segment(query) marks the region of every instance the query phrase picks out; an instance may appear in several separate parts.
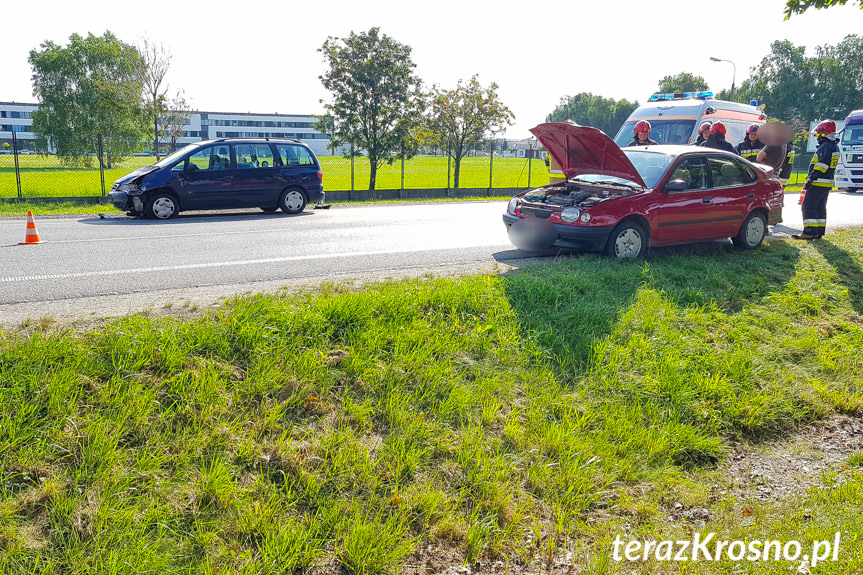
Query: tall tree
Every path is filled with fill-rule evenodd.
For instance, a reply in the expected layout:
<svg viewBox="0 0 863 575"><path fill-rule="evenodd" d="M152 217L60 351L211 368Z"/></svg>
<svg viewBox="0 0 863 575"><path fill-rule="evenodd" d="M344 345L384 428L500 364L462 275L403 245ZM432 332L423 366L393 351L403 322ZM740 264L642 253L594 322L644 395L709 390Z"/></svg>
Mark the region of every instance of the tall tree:
<svg viewBox="0 0 863 575"><path fill-rule="evenodd" d="M788 123L798 131L808 127L811 120L830 118L841 119L851 110L863 107L863 36L850 35L834 46L827 45L816 47L814 57L806 57L804 46L795 46L788 40L774 42L771 46L771 51L758 66L752 69L752 76L742 84L740 94L748 99L755 99L766 105L767 113Z"/></svg>
<svg viewBox="0 0 863 575"><path fill-rule="evenodd" d="M161 44L156 44L145 38L138 48L141 58L140 80L142 85L142 102L145 113L149 120L148 137L151 141L158 161L160 157L160 140L165 131L161 123L161 118L166 112L168 86L165 82L165 78L170 67L171 53Z"/></svg>
<svg viewBox="0 0 863 575"><path fill-rule="evenodd" d="M682 72L673 76L668 75L662 78L659 82L657 93L670 93L696 91L705 91L709 89L707 84L704 78L687 72Z"/></svg>
<svg viewBox="0 0 863 575"><path fill-rule="evenodd" d="M840 5L845 5L849 0L787 0L784 12L786 21L794 14L801 14L810 8L822 9ZM856 0L851 4L858 3L863 10L863 2Z"/></svg>
<svg viewBox="0 0 863 575"><path fill-rule="evenodd" d="M367 32L353 33L347 38L328 37L320 49L329 68L320 79L333 98L331 102L321 101L332 121L322 117L314 127L332 135L333 145L352 144L368 155L370 167L369 190L375 190L377 170L385 163L392 163L401 153L405 142L410 141L410 135L421 122L426 105L419 78L414 73L415 64L410 60L411 48L394 40L374 27Z"/></svg>
<svg viewBox="0 0 863 575"><path fill-rule="evenodd" d="M135 48L118 40L111 32L106 32L98 37L91 34L84 38L77 34L70 36L68 47L59 46L50 41L43 43L40 50L30 50L29 61L33 70L34 93L39 101L39 109L33 113L33 127L38 145L46 149L54 149L66 163L88 164L95 154L104 165L106 157L110 166L110 157L128 155L139 148L143 133L140 109L141 87L138 73L141 65L140 56ZM98 154L101 140L103 155Z"/></svg>
<svg viewBox="0 0 863 575"><path fill-rule="evenodd" d="M459 80L455 89L449 90L433 87L431 97L431 126L440 136L440 145L446 148L454 161L454 188L459 187L461 161L471 148L493 134L503 130L512 123L514 116L510 110L500 102L497 92L499 86L494 82L484 89L475 75L466 83Z"/></svg>
<svg viewBox="0 0 863 575"><path fill-rule="evenodd" d="M765 105L768 114L779 118L793 126L797 130L808 125L814 113L816 86L811 70L810 61L805 57L805 46L795 46L788 39L771 43L771 52L763 58L760 64L752 69L750 78L745 80L738 91L738 100L745 101L754 99Z"/></svg>
<svg viewBox="0 0 863 575"><path fill-rule="evenodd" d="M178 149L178 138L185 136L184 128L189 122L191 117L195 112L193 108L189 105L183 96L182 91L178 91L172 99L167 103L167 108L162 117L164 132L168 135L170 150L172 153Z"/></svg>
<svg viewBox="0 0 863 575"><path fill-rule="evenodd" d="M561 122L567 120L572 120L578 124L597 128L613 138L629 116L638 106L637 102L624 99L618 100L596 96L591 93L580 93L573 96L562 97L556 109L545 118L549 122Z"/></svg>

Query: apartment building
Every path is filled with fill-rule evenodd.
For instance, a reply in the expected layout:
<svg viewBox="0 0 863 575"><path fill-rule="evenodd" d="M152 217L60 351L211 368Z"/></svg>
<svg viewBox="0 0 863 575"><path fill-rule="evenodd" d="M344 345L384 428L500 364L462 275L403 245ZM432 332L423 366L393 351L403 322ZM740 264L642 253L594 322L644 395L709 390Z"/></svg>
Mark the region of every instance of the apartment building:
<svg viewBox="0 0 863 575"><path fill-rule="evenodd" d="M183 128L184 133L177 141L182 145L203 140L233 137L267 137L300 139L318 155L331 155L329 136L312 129L316 119L310 115L239 113L213 112L198 112L191 115L188 123ZM13 144L13 134L19 150L35 150L35 136L32 131L32 113L38 110L38 104L9 102L0 102L0 152L4 149L3 143Z"/></svg>

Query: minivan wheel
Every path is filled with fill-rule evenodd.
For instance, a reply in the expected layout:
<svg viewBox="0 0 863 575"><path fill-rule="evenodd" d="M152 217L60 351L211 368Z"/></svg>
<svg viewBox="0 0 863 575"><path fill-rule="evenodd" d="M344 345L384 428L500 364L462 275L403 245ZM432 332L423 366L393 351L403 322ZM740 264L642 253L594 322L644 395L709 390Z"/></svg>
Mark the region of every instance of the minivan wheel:
<svg viewBox="0 0 863 575"><path fill-rule="evenodd" d="M288 214L296 214L302 212L306 206L307 201L305 195L302 191L295 189L288 189L283 192L279 201L279 206L281 210Z"/></svg>
<svg viewBox="0 0 863 575"><path fill-rule="evenodd" d="M158 193L151 196L146 206L146 215L150 218L164 220L175 218L179 212L179 205L176 199L171 194L165 193Z"/></svg>
<svg viewBox="0 0 863 575"><path fill-rule="evenodd" d="M618 259L624 259L637 258L643 256L647 247L647 235L642 226L634 221L627 221L618 225L613 231L609 238L605 251L607 256Z"/></svg>
<svg viewBox="0 0 863 575"><path fill-rule="evenodd" d="M733 245L740 249L745 249L749 250L758 248L762 244L767 232L767 225L763 214L753 212L749 214L743 223L738 234L732 238Z"/></svg>

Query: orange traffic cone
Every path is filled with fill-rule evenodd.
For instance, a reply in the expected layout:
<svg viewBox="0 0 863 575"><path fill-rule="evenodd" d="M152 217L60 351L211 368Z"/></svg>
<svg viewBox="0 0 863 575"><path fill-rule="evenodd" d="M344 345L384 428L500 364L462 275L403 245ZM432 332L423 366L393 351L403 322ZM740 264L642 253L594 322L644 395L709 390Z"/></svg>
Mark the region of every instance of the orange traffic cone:
<svg viewBox="0 0 863 575"><path fill-rule="evenodd" d="M37 229L32 211L28 210L27 218L25 241L23 242L19 242L19 245L34 244L44 243L39 234Z"/></svg>

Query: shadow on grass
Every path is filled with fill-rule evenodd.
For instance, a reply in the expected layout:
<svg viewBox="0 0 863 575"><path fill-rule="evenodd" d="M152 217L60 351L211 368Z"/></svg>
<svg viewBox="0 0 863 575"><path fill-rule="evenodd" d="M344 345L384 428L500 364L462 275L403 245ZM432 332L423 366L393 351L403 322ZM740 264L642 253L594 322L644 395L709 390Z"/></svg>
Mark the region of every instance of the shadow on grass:
<svg viewBox="0 0 863 575"><path fill-rule="evenodd" d="M661 292L664 298L681 307L694 306L714 307L727 313L736 313L749 303L756 302L774 291L781 290L794 274L799 255L798 249L784 242L773 243L751 252L738 252L726 241L653 249L645 260L617 261L592 254L571 254L558 257L556 262L524 267L503 277L507 299L518 316L523 336L537 339L541 347L548 352L551 367L560 374L578 377L590 368L595 344L612 333L619 318L630 306L640 289L645 288Z"/></svg>
<svg viewBox="0 0 863 575"><path fill-rule="evenodd" d="M840 282L849 292L850 303L857 313L863 315L863 270L846 250L829 241L824 240L811 243L824 258L836 271L840 278Z"/></svg>

